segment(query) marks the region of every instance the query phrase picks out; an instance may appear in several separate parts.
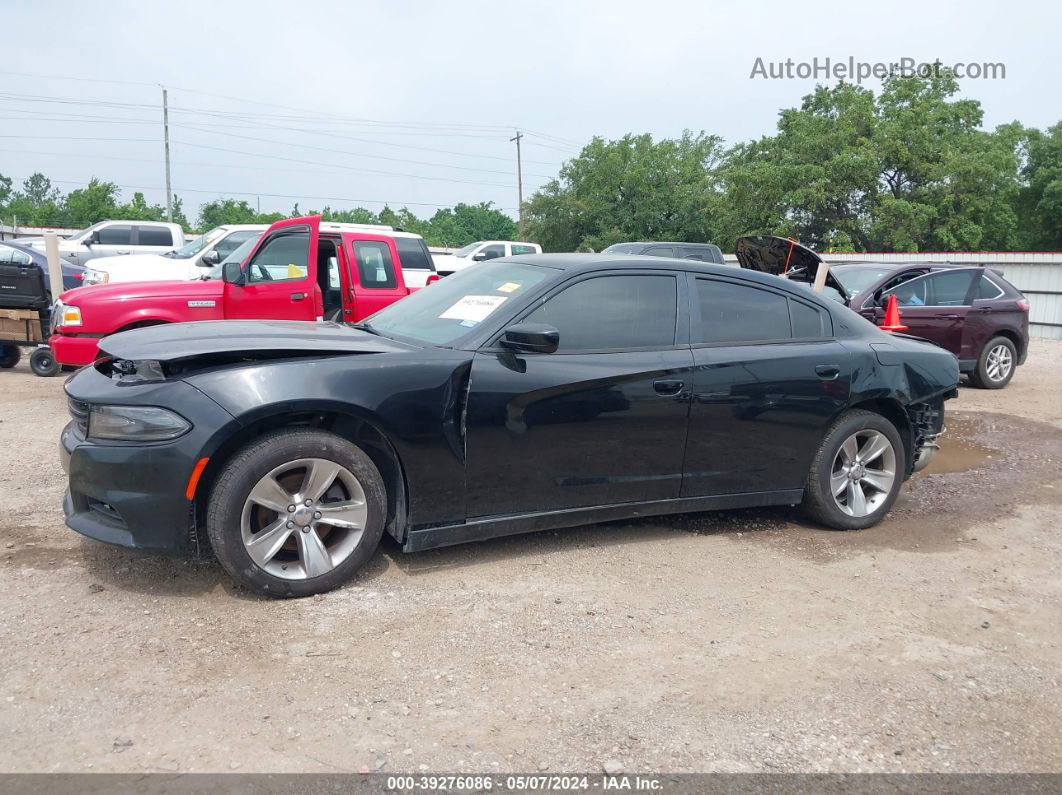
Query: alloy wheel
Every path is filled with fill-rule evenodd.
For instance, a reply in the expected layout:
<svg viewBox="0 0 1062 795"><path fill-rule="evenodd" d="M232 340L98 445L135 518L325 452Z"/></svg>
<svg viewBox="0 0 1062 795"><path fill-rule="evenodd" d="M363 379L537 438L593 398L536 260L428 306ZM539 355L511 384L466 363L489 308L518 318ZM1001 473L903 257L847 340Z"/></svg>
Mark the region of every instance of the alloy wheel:
<svg viewBox="0 0 1062 795"><path fill-rule="evenodd" d="M891 442L883 433L872 429L856 431L844 441L835 457L831 471L831 492L837 505L845 514L858 518L871 514L885 502L894 485L897 475L897 456Z"/></svg>
<svg viewBox="0 0 1062 795"><path fill-rule="evenodd" d="M332 570L351 555L361 540L368 517L365 492L358 478L349 470L336 462L319 458L306 458L289 462L275 468L261 478L251 490L245 502L241 517L241 535L246 552L256 564L269 573L280 578L302 580L320 576Z"/></svg>
<svg viewBox="0 0 1062 795"><path fill-rule="evenodd" d="M986 372L989 379L994 382L999 382L1005 380L1010 373L1013 366L1013 357L1011 351L1008 346L1000 344L993 347L989 352L986 361Z"/></svg>

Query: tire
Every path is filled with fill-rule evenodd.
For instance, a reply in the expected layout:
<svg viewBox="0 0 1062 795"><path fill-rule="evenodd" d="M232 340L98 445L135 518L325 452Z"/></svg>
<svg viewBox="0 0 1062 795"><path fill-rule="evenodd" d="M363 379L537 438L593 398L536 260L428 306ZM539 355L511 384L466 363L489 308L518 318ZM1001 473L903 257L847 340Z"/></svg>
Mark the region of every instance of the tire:
<svg viewBox="0 0 1062 795"><path fill-rule="evenodd" d="M906 472L906 454L899 434L894 425L881 415L863 410L850 410L839 417L827 431L813 460L806 483L802 509L809 518L828 527L841 530L863 529L874 525L889 511L897 496ZM855 493L856 488L863 496L861 505ZM872 441L883 450L875 453L877 447L867 445ZM854 451L855 467L849 466ZM835 486L842 489L835 498ZM891 482L885 475L891 470Z"/></svg>
<svg viewBox="0 0 1062 795"><path fill-rule="evenodd" d="M238 581L257 593L273 597L302 597L326 592L346 583L372 557L380 541L386 519L387 496L382 477L370 458L354 444L332 433L308 428L291 428L268 433L241 449L225 464L210 495L205 526L214 552L225 569ZM293 502L310 494L316 498L297 507ZM326 486L319 495L313 482L316 478ZM327 477L333 466L337 474Z"/></svg>
<svg viewBox="0 0 1062 795"><path fill-rule="evenodd" d="M37 375L43 377L52 377L56 375L60 372L60 366L56 360L53 353L49 347L38 347L31 355L29 361L31 370Z"/></svg>
<svg viewBox="0 0 1062 795"><path fill-rule="evenodd" d="M1014 374L1018 360L1016 348L1012 341L1005 337L998 336L989 340L982 350L975 369L970 375L970 381L974 386L985 389L1000 389L1008 385Z"/></svg>
<svg viewBox="0 0 1062 795"><path fill-rule="evenodd" d="M4 345L0 347L0 368L7 369L15 367L21 359L21 350L18 346L12 345Z"/></svg>

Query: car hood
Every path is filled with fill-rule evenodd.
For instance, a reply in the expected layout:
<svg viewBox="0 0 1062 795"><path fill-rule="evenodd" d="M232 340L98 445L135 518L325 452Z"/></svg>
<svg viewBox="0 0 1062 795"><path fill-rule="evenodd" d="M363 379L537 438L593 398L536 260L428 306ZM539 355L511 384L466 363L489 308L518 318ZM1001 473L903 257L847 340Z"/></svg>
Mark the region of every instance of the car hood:
<svg viewBox="0 0 1062 795"><path fill-rule="evenodd" d="M262 356L318 356L324 354L359 354L396 352L412 350L412 346L337 323L269 320L221 320L159 325L119 333L105 338L100 345L102 353L119 359L173 362L203 357L221 358L235 355L250 358Z"/></svg>
<svg viewBox="0 0 1062 795"><path fill-rule="evenodd" d="M817 253L791 239L775 236L749 236L738 239L735 248L735 253L741 267L787 278L792 280L813 283L817 272L818 266L823 260ZM827 274L826 284L833 288L848 301L851 297L836 278L831 274Z"/></svg>
<svg viewBox="0 0 1062 795"><path fill-rule="evenodd" d="M62 295L61 300L72 305L81 305L85 300L98 301L112 300L117 301L175 297L187 297L193 299L209 299L220 300L224 290L224 283L220 280L176 280L171 281L137 282L124 282L96 285L79 288L76 294L71 291Z"/></svg>

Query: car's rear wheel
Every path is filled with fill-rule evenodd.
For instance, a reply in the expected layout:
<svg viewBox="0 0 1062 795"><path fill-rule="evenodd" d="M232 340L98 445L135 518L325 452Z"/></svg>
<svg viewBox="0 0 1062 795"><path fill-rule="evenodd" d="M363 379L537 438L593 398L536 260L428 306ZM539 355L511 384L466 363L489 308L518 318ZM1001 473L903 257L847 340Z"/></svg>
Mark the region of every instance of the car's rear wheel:
<svg viewBox="0 0 1062 795"><path fill-rule="evenodd" d="M0 368L7 369L15 367L21 359L21 351L19 347L14 345L4 345L0 347Z"/></svg>
<svg viewBox="0 0 1062 795"><path fill-rule="evenodd" d="M971 381L975 386L988 389L999 389L1005 387L1010 381L1013 376L1017 361L1017 354L1016 349L1012 341L1004 337L993 337L983 348L975 370L971 374Z"/></svg>
<svg viewBox="0 0 1062 795"><path fill-rule="evenodd" d="M238 452L224 467L209 498L206 521L207 531L217 558L233 577L256 592L275 597L299 597L325 592L345 583L370 559L380 541L386 517L386 490L376 466L361 449L339 436L315 429L293 428L267 434Z"/></svg>
<svg viewBox="0 0 1062 795"><path fill-rule="evenodd" d="M802 507L810 518L829 527L845 530L868 528L878 522L890 509L902 484L905 464L905 452L898 431L885 417L865 410L853 410L845 413L827 431L813 461L806 484Z"/></svg>

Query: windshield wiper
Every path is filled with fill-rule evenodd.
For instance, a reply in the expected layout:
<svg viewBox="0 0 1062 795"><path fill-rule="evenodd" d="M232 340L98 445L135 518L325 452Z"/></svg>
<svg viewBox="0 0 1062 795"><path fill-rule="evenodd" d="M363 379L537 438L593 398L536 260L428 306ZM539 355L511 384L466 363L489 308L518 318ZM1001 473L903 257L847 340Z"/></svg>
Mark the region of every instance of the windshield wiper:
<svg viewBox="0 0 1062 795"><path fill-rule="evenodd" d="M349 324L351 328L364 331L377 336L381 336L379 332L373 328L372 328L370 324L366 322L362 322L364 323Z"/></svg>

